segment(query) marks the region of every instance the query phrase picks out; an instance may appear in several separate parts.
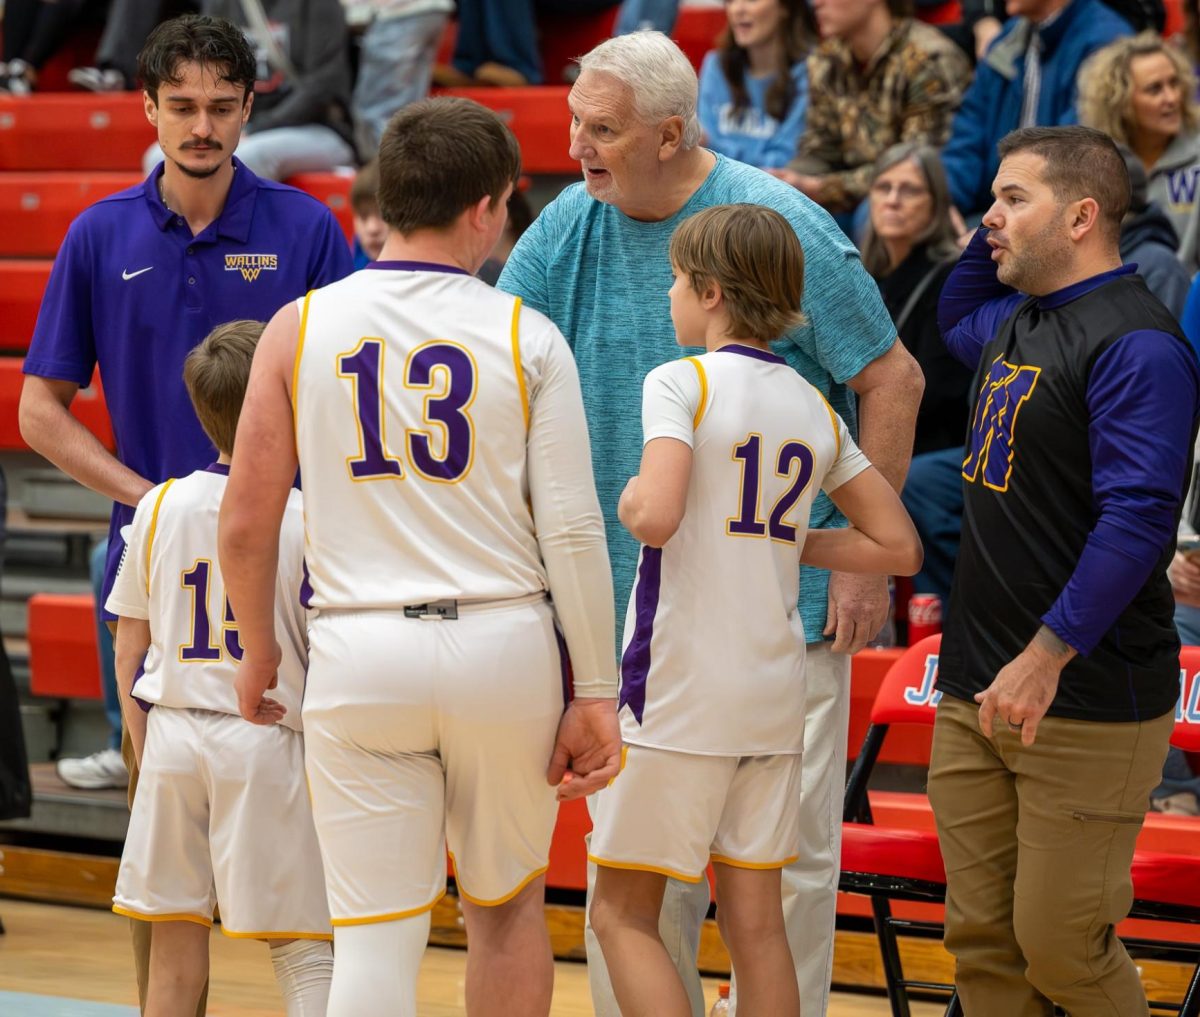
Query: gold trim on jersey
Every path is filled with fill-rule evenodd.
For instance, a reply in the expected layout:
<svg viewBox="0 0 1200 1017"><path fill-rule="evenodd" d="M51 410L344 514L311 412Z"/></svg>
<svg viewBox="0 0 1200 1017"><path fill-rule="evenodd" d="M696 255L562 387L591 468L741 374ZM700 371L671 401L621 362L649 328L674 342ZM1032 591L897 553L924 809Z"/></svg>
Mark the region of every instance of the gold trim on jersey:
<svg viewBox="0 0 1200 1017"><path fill-rule="evenodd" d="M185 921L211 928L213 924L212 919L188 913L176 913L161 915L146 914L130 910L114 903L111 910L116 914L136 920L150 922Z"/></svg>
<svg viewBox="0 0 1200 1017"><path fill-rule="evenodd" d="M818 390L814 386L814 390L820 397L825 406L830 417L832 427L835 440L835 462L840 458L841 448L841 442L840 429L838 426L838 420L836 412L832 407L827 398Z"/></svg>
<svg viewBox="0 0 1200 1017"><path fill-rule="evenodd" d="M150 523L145 555L146 575L146 585L147 595L150 591L151 555L156 532L159 513L164 497L168 489L174 481L173 477L165 481L156 500Z"/></svg>
<svg viewBox="0 0 1200 1017"><path fill-rule="evenodd" d="M464 889L457 862L452 851L448 852L455 871L456 884L459 895L464 899L477 906L484 907L493 907L500 906L512 900L537 878L545 874L548 870L548 864L532 872L522 879L513 890L498 898L490 900L481 899L472 895Z"/></svg>
<svg viewBox="0 0 1200 1017"><path fill-rule="evenodd" d="M714 854L709 857L712 862L722 864L741 869L756 870L768 870L782 868L793 863L798 860L798 855L791 856L782 860L767 862L753 862L737 860L724 856Z"/></svg>
<svg viewBox="0 0 1200 1017"><path fill-rule="evenodd" d="M343 918L331 918L331 925L335 928L340 927L357 926L402 920L420 915L432 910L445 895L444 889L429 903L412 909L396 912L363 917Z"/></svg>
<svg viewBox="0 0 1200 1017"><path fill-rule="evenodd" d="M618 862L601 858L589 853L586 858L596 865L619 870L648 872L663 875L690 883L700 883L705 877L703 873L699 875L687 875L665 867L647 864Z"/></svg>
<svg viewBox="0 0 1200 1017"><path fill-rule="evenodd" d="M228 930L223 924L220 931L226 936L232 939L295 939L325 941L332 941L333 937L332 933L303 932L293 931L236 932Z"/></svg>
<svg viewBox="0 0 1200 1017"><path fill-rule="evenodd" d="M307 322L310 300L312 293L311 289L304 295L293 365L291 400L293 416L294 434L298 436L298 429L299 425L297 411L298 387L301 358L305 342Z"/></svg>
<svg viewBox="0 0 1200 1017"><path fill-rule="evenodd" d="M520 354L519 325L519 319L522 302L521 297L515 297L511 326L511 344L514 367L517 383L522 405L523 417L527 432L530 424L530 414L528 394Z"/></svg>
<svg viewBox="0 0 1200 1017"><path fill-rule="evenodd" d="M700 394L698 406L693 419L693 429L697 429L705 416L708 393L708 383L705 369L697 356L683 358L692 364L697 373L700 386Z"/></svg>

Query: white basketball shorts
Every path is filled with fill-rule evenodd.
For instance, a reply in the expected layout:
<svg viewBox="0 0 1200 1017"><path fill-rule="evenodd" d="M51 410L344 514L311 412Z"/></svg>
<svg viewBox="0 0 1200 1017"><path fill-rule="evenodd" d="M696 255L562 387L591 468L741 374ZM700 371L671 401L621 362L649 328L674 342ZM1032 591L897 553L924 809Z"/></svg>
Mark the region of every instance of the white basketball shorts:
<svg viewBox="0 0 1200 1017"><path fill-rule="evenodd" d="M710 860L747 869L781 868L798 858L800 839L799 797L802 756L794 754L742 757L694 754L627 744L622 770L609 787L597 793L592 813L594 826L588 859L601 866L656 872L685 881L700 882Z"/></svg>
<svg viewBox="0 0 1200 1017"><path fill-rule="evenodd" d="M325 862L331 913L335 927L403 919L432 908L445 891L447 839L461 896L481 906L503 904L546 870L558 805L545 776L564 705L563 665L549 603L525 600L461 608L456 619L407 618L401 610L324 610L311 622L309 670L303 714L314 816Z"/></svg>
<svg viewBox="0 0 1200 1017"><path fill-rule="evenodd" d="M185 920L211 926L215 903L219 903L223 933L240 938L332 938L320 856L305 780L303 735L282 725L257 726L238 716L204 710L155 706L150 712L141 770L118 876L113 911L148 921Z"/></svg>

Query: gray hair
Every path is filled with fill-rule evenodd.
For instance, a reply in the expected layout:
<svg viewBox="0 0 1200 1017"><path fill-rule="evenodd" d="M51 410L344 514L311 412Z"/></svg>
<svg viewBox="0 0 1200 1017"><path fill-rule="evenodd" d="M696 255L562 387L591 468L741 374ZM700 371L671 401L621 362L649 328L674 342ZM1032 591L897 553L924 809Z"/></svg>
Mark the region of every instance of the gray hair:
<svg viewBox="0 0 1200 1017"><path fill-rule="evenodd" d="M577 60L581 70L609 73L633 90L633 107L644 121L658 123L672 116L679 116L683 121L682 148L693 149L700 142L701 130L697 113L698 82L695 70L685 54L665 34L655 31L638 31L608 39Z"/></svg>

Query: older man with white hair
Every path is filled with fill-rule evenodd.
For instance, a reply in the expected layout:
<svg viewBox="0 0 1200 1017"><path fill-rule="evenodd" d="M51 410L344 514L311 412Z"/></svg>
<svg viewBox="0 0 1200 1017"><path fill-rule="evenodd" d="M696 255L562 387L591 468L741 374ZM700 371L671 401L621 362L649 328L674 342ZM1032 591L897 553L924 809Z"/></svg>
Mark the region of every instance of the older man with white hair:
<svg viewBox="0 0 1200 1017"><path fill-rule="evenodd" d="M679 222L706 207L742 201L770 206L786 217L803 243L807 272L803 309L807 322L777 342L775 350L820 390L847 421L867 455L896 488L901 488L908 464L924 377L896 338L895 329L855 250L825 211L794 189L760 171L699 147L695 72L679 48L659 32L640 32L608 40L580 59L580 74L569 96L572 156L581 162L584 182L569 187L546 208L516 246L498 285L550 317L569 340L578 363L617 594L622 608L631 589L638 547L616 518L619 494L641 459L641 381L651 369L679 355L669 312L669 239ZM802 799L804 842L800 859L783 871L785 909L805 1017L825 1014L831 970L849 703L849 654L865 645L887 618L888 597L882 577L857 577L804 569L798 598L809 643ZM709 901L706 882L694 887L670 879L660 922L663 941L674 946L695 1015L701 1017L704 1002L695 965L700 926ZM619 1015L597 942L588 933L589 968L598 1016ZM824 494L813 507L812 526L837 526L843 522Z"/></svg>

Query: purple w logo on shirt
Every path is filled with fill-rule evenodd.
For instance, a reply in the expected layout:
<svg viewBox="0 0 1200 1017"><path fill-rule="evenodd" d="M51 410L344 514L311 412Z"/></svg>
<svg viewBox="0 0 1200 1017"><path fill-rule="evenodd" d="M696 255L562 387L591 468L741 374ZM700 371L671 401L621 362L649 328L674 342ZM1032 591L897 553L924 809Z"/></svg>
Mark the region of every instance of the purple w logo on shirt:
<svg viewBox="0 0 1200 1017"><path fill-rule="evenodd" d="M1012 470L1016 421L1020 408L1033 392L1042 368L1013 365L998 357L992 363L981 388L970 433L967 454L963 464L962 475L968 482L975 482L982 468L982 482L986 487L1002 492L1007 490Z"/></svg>

